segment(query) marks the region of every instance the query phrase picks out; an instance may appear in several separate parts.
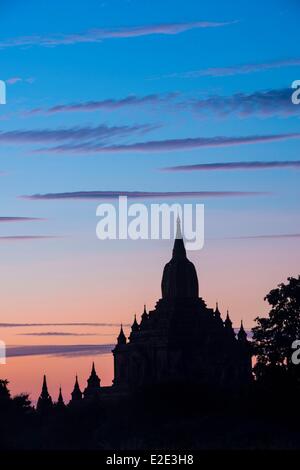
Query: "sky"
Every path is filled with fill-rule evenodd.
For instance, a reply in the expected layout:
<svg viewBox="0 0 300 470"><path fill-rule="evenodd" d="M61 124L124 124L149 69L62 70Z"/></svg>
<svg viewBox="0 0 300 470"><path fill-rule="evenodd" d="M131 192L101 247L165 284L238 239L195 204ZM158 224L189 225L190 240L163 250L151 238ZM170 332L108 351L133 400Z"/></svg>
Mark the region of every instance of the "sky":
<svg viewBox="0 0 300 470"><path fill-rule="evenodd" d="M42 373L47 372L53 394L61 382L68 396L75 373L81 373L83 383L94 358L103 383L109 386L112 376L111 352L121 321L128 333L134 314L141 315L144 303L151 310L159 298L162 269L171 256L172 241L101 241L96 238L96 209L99 203L108 201L107 194L131 193L131 202L136 202L137 192L148 192L137 202L203 203L205 207L205 240L204 249L187 254L197 268L201 295L212 308L217 300L222 314L228 309L236 327L242 318L247 329L252 328L255 318L268 312L264 296L279 283L299 274L299 184L300 106L291 102L292 82L300 78L299 25L300 5L296 0L249 1L115 0L66 1L0 0L0 79L6 83L7 103L0 106L0 279L1 291L0 337L11 351L6 365L0 365L0 375L9 378L13 392L28 391L34 400L39 392ZM197 196L181 196L188 192L196 192Z"/></svg>

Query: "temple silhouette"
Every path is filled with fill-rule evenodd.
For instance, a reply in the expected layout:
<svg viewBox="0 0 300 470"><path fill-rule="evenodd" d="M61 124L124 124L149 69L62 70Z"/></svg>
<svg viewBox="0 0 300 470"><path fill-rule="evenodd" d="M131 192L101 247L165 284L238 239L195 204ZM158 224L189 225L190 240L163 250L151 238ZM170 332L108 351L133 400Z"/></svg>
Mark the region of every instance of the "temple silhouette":
<svg viewBox="0 0 300 470"><path fill-rule="evenodd" d="M128 339L126 338L122 325L113 353L114 359L114 377L112 386L102 387L93 362L91 373L83 393L80 388L77 375L69 406L75 406L95 400L105 400L125 396L149 386L161 385L192 384L203 385L217 388L238 390L252 381L251 347L242 323L236 336L228 311L224 322L217 304L215 309L208 308L203 298L199 297L198 276L194 265L187 257L179 221L171 259L164 267L161 285L162 295L153 310L147 312L145 306L139 323L135 316ZM44 375L42 391L37 404L37 410L45 410L52 406L52 400L48 392L46 380ZM59 397L55 407L65 407L60 388Z"/></svg>

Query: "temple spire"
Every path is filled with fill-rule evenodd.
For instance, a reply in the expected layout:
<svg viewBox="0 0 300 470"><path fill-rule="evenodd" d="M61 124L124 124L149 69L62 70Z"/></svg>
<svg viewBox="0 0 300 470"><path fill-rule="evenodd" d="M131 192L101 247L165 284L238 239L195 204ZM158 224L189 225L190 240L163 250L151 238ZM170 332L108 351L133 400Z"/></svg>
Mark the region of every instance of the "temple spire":
<svg viewBox="0 0 300 470"><path fill-rule="evenodd" d="M76 373L75 385L74 383L74 388L71 394L72 398L72 402L81 400L82 398L82 393L80 389L78 381L78 377Z"/></svg>
<svg viewBox="0 0 300 470"><path fill-rule="evenodd" d="M139 325L136 318L136 313L134 316L134 320L131 326L131 332L129 337L130 341L133 340L136 334L137 332L138 334L139 329Z"/></svg>
<svg viewBox="0 0 300 470"><path fill-rule="evenodd" d="M176 222L176 239L182 239L183 237L182 238L181 222L178 214Z"/></svg>
<svg viewBox="0 0 300 470"><path fill-rule="evenodd" d="M148 314L146 309L146 305L144 303L144 308L143 312L141 316L142 320L144 319L148 319Z"/></svg>
<svg viewBox="0 0 300 470"><path fill-rule="evenodd" d="M198 279L195 267L192 262L188 260L185 249L181 227L180 219L178 217L177 222L177 230L173 248L172 257L170 261L165 265L161 284L162 298L165 299L195 299L199 297Z"/></svg>
<svg viewBox="0 0 300 470"><path fill-rule="evenodd" d="M229 311L227 310L225 321L224 323L226 324L224 325L231 328L232 326L232 321L230 320Z"/></svg>
<svg viewBox="0 0 300 470"><path fill-rule="evenodd" d="M247 334L245 330L244 331L243 322L242 320L241 323L240 329L237 336L238 336L238 340L242 342L248 341L247 340Z"/></svg>
<svg viewBox="0 0 300 470"><path fill-rule="evenodd" d="M173 258L182 257L186 257L186 252L184 244L182 232L181 227L181 222L179 216L177 218L176 235L174 243L173 252Z"/></svg>
<svg viewBox="0 0 300 470"><path fill-rule="evenodd" d="M87 386L84 391L84 399L93 399L98 397L101 389L100 388L100 379L96 372L95 365L93 361L90 377L87 380Z"/></svg>
<svg viewBox="0 0 300 470"><path fill-rule="evenodd" d="M117 342L119 345L122 344L126 344L126 337L124 333L122 323L121 325L120 332L118 338L117 337Z"/></svg>
<svg viewBox="0 0 300 470"><path fill-rule="evenodd" d="M142 314L141 317L141 322L140 324L142 328L145 328L147 326L149 317L148 316L147 310L146 309L146 305L144 305L144 309Z"/></svg>
<svg viewBox="0 0 300 470"><path fill-rule="evenodd" d="M99 387L100 385L100 379L97 374L96 371L94 361L92 364L92 368L90 376L87 381L88 381L88 386L93 387Z"/></svg>
<svg viewBox="0 0 300 470"><path fill-rule="evenodd" d="M138 331L139 327L138 323L137 322L136 315L134 315L134 321L131 327L131 328L133 332Z"/></svg>
<svg viewBox="0 0 300 470"><path fill-rule="evenodd" d="M44 412L48 410L52 407L52 399L48 391L47 384L46 375L43 376L43 381L42 390L39 398L37 404L37 410L40 412Z"/></svg>
<svg viewBox="0 0 300 470"><path fill-rule="evenodd" d="M232 322L229 316L229 312L227 309L227 313L226 318L224 322L224 326L226 330L228 335L235 338L235 334L234 330L232 326Z"/></svg>
<svg viewBox="0 0 300 470"><path fill-rule="evenodd" d="M59 392L58 399L56 403L56 407L59 409L61 409L65 408L65 404L63 399L61 385L59 388Z"/></svg>
<svg viewBox="0 0 300 470"><path fill-rule="evenodd" d="M45 397L49 395L48 388L47 389L47 384L46 375L44 375L43 378L42 393L41 395L45 396Z"/></svg>
<svg viewBox="0 0 300 470"><path fill-rule="evenodd" d="M223 322L221 317L221 313L218 306L218 302L216 302L216 307L214 313L214 318L218 325L221 325L219 326L223 327Z"/></svg>

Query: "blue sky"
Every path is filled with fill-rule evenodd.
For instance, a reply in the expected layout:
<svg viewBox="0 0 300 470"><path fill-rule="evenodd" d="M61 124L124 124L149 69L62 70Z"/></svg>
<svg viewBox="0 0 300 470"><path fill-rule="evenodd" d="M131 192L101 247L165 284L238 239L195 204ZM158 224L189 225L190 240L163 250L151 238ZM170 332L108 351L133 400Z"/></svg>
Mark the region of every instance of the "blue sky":
<svg viewBox="0 0 300 470"><path fill-rule="evenodd" d="M20 283L29 262L34 280L25 282L30 306L34 295L40 257L50 263L49 277L56 272L55 260L66 259L59 267L68 273L73 269L69 260L106 252L140 257L140 245L100 246L95 237L97 200L34 200L19 198L24 195L86 191L245 191L267 193L248 197L200 198L206 207L206 235L209 240L264 235L296 235L300 233L299 212L299 168L283 166L278 168L226 170L227 162L299 162L299 107L290 103L291 83L300 77L299 24L300 7L297 1L220 1L210 2L166 0L52 1L2 1L0 25L0 79L7 82L7 104L0 108L0 216L40 217L47 220L0 224L0 236L60 236L56 239L22 240L12 244L3 239L0 246L2 261L7 268L14 267L7 284ZM216 171L160 171L167 166L224 163L224 169ZM298 248L297 238L269 239L271 247L276 254L280 243ZM284 252L288 259L282 275L295 274L297 258ZM155 243L143 248L151 263L155 262L149 253L161 246ZM282 280L277 275L270 279L269 271L265 289ZM18 312L18 305L10 298L7 303L11 312ZM240 251L224 242L222 251ZM245 251L254 249L250 238L243 246ZM85 263L82 275L85 279L90 275ZM198 139L190 149L188 139ZM62 137L62 129L68 133L69 138ZM42 290L46 303L47 293L45 286ZM96 102L95 110L91 111L91 102ZM153 142L160 143L153 152ZM235 145L243 137L247 141ZM257 252L265 248L260 244Z"/></svg>

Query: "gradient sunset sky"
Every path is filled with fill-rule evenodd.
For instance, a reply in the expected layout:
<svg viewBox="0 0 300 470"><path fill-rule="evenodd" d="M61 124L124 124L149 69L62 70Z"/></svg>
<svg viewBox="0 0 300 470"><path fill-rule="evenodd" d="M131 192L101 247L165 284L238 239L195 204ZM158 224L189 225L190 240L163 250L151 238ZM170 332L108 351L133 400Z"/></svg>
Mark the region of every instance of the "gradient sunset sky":
<svg viewBox="0 0 300 470"><path fill-rule="evenodd" d="M57 352L49 358L51 351L25 350L28 346L114 344L119 323L131 324L134 313L141 314L144 303L151 310L160 296L160 284L163 266L171 257L172 241L99 241L96 237L96 206L111 193L132 192L133 200L137 192L151 193L147 199L139 198L137 202L192 202L205 204L205 245L202 251L188 253L198 272L201 295L211 307L217 300L223 314L228 309L236 327L242 318L246 327L252 328L255 316L267 313L264 295L279 283L299 274L299 243L300 107L291 103L292 82L300 78L299 26L300 6L296 0L249 1L145 0L34 1L2 0L0 4L0 79L7 83L7 105L0 105L0 283L1 289L0 338L15 350L0 373L11 379L13 391L31 391L35 397L41 374L48 369L58 384L63 382L69 392L75 371L88 371L95 353L108 385L112 374L109 351ZM199 196L183 197L179 194L171 198L169 192L198 192ZM73 327L73 322L90 324ZM155 192L166 193L154 199Z"/></svg>

